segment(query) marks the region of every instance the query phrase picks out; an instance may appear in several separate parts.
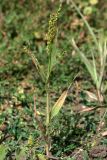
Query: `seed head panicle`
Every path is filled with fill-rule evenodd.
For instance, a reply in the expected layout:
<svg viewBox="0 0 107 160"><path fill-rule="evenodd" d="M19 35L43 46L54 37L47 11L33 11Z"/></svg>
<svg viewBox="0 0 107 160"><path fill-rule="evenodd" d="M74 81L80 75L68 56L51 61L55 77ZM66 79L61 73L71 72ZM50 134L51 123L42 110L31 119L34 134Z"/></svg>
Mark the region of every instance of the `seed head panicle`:
<svg viewBox="0 0 107 160"><path fill-rule="evenodd" d="M50 17L48 30L47 37L47 52L49 55L51 45L52 43L55 38L57 31L57 23L58 19L62 6L62 5L61 3L56 13L51 14Z"/></svg>

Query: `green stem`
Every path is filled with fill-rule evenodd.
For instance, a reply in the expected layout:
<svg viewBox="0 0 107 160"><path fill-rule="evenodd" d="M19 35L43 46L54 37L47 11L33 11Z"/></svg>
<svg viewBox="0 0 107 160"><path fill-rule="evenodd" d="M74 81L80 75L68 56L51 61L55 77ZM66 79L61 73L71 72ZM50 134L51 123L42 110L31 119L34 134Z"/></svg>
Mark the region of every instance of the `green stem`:
<svg viewBox="0 0 107 160"><path fill-rule="evenodd" d="M48 88L49 90L49 83L48 86L46 90L46 126L50 125L49 124L49 112L50 114L49 105L49 93Z"/></svg>
<svg viewBox="0 0 107 160"><path fill-rule="evenodd" d="M50 115L49 117L50 113L49 102L49 97L50 99L49 94L49 83L47 83L46 86L46 134L47 138L46 151L46 155L49 156L50 152L49 153L50 145L50 140L49 129L50 117L49 119Z"/></svg>

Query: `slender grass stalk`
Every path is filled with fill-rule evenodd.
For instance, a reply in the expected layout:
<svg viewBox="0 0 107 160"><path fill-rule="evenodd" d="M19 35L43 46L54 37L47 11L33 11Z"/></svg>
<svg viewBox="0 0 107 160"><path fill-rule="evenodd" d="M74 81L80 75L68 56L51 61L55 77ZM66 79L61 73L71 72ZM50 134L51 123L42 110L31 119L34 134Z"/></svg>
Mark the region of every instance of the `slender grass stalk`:
<svg viewBox="0 0 107 160"><path fill-rule="evenodd" d="M46 93L46 99L47 97L46 104L46 116L47 114L46 119L46 124L48 127L49 123L49 117L50 111L49 100L50 98L49 93L48 89L49 91L49 83L48 86Z"/></svg>
<svg viewBox="0 0 107 160"><path fill-rule="evenodd" d="M46 85L46 132L47 138L46 151L46 155L49 156L50 144L50 139L49 130L50 116L49 117L50 113L50 101L49 88L49 81Z"/></svg>
<svg viewBox="0 0 107 160"><path fill-rule="evenodd" d="M55 103L51 108L50 103L50 91L49 93L50 88L50 84L49 79L50 81L50 75L54 65L57 63L57 57L58 57L57 53L54 53L55 50L55 52L57 51L56 47L53 47L53 42L55 38L57 31L57 22L58 18L61 8L62 4L60 4L60 5L56 13L55 13L50 16L48 32L47 37L47 45L46 49L47 51L48 63L45 69L46 69L46 71L45 73L39 62L37 58L33 55L31 51L27 50L26 48L24 49L30 57L31 57L32 61L36 67L37 70L40 76L42 81L43 81L45 85L46 99L45 116L46 116L45 119L46 119L45 124L40 121L38 116L37 114L35 100L34 101L34 110L35 118L38 124L38 126L42 134L43 140L44 138L45 145L45 149L47 157L51 157L51 159L57 159L51 155L50 150L51 144L50 127L52 119L58 114L64 103L67 96L70 91L71 87L71 85L69 86L67 90L63 92ZM53 48L55 49L53 52Z"/></svg>

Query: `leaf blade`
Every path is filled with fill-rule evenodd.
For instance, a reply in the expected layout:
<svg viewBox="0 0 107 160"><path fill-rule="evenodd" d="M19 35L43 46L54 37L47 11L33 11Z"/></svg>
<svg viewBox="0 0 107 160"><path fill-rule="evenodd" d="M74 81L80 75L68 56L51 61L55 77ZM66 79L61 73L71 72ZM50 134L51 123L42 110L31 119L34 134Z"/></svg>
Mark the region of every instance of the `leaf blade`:
<svg viewBox="0 0 107 160"><path fill-rule="evenodd" d="M56 102L52 108L51 113L51 119L52 119L58 114L64 103L68 93L68 90L67 90L65 91L64 91Z"/></svg>

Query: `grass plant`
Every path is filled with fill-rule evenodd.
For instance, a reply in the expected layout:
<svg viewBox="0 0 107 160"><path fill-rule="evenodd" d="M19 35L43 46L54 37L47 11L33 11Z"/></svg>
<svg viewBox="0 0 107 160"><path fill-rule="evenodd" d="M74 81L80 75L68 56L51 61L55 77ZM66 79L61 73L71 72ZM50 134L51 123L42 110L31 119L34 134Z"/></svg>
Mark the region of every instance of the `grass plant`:
<svg viewBox="0 0 107 160"><path fill-rule="evenodd" d="M107 65L106 61L107 57L107 38L105 38L106 30L106 19L107 15L106 6L107 2L92 0L76 0L63 0L59 6L59 1L51 0L36 0L27 1L22 0L14 2L5 0L6 1L1 2L0 11L0 43L1 41L0 48L0 160L5 160L13 159L20 160L25 159L34 160L63 159L61 160L84 159L96 159L90 153L90 149L93 149L99 154L99 145L101 150L107 146L107 142L106 138L107 134L107 108L105 112L107 104L106 92L107 94L106 71ZM50 20L47 28L47 26L46 19ZM53 13L54 8L58 8L57 11ZM60 51L60 48L67 52ZM98 151L96 151L95 146L97 146ZM72 82L76 79L76 83ZM35 69L31 64L34 64ZM48 17L51 12L50 18ZM72 47L71 44L71 38L72 40ZM101 159L100 155L98 158ZM65 99L66 101L64 106Z"/></svg>
<svg viewBox="0 0 107 160"><path fill-rule="evenodd" d="M77 12L81 17L87 28L89 32L92 37L93 41L91 41L93 42L87 45L90 45L90 50L91 60L87 58L86 54L80 49L79 48L76 44L75 40L73 38L72 42L73 46L75 49L79 54L82 61L86 67L96 87L97 93L97 95L99 102L103 101L102 96L102 94L105 90L104 82L103 80L106 67L107 53L107 41L100 33L99 37L97 37L92 28L81 12L79 8L75 3L73 0L71 0L71 2L73 6Z"/></svg>
<svg viewBox="0 0 107 160"><path fill-rule="evenodd" d="M47 37L47 47L46 47L48 63L46 67L42 67L41 66L38 60L35 56L29 49L25 47L24 50L27 54L31 57L32 61L36 67L37 70L40 76L42 82L44 83L46 95L46 111L44 114L46 115L45 120L45 124L41 123L40 118L37 113L36 104L35 98L34 101L34 111L35 117L38 123L39 128L42 134L43 139L45 142L45 149L47 157L49 158L56 159L53 157L52 156L50 152L51 144L50 130L49 127L51 123L52 119L53 121L54 117L56 117L63 105L66 98L71 87L71 85L69 86L67 90L64 91L52 107L51 106L50 88L50 76L53 69L57 63L58 61L57 56L58 58L58 53L56 52L54 52L54 42L57 32L57 23L59 15L61 10L61 5L62 5L61 3L56 13L52 14L50 17L48 30ZM43 68L44 68L46 69L44 70Z"/></svg>

